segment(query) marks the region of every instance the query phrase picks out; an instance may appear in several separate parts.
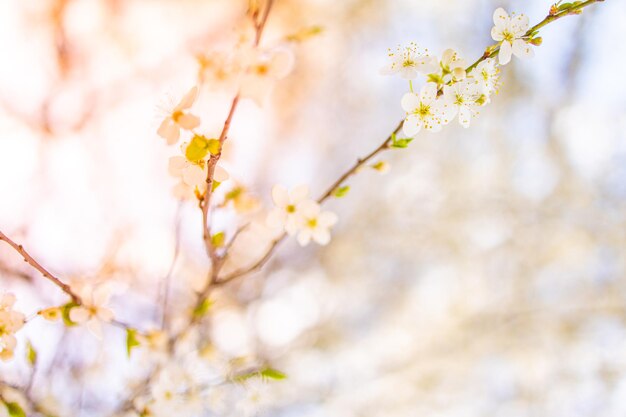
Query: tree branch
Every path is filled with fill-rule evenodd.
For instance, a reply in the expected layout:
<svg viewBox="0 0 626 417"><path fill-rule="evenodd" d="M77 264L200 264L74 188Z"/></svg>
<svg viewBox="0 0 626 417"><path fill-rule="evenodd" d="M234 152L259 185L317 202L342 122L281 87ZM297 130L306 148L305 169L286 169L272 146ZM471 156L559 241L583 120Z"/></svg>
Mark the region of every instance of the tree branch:
<svg viewBox="0 0 626 417"><path fill-rule="evenodd" d="M403 119L388 137L381 144L365 157L358 159L356 163L336 180L317 201L321 204L331 197L335 191L348 179L358 171L360 167L376 156L389 148L392 141L392 135L400 133L403 123ZM223 285L236 279L262 268L269 260L279 244L287 237L285 232L280 237L273 241L268 250L259 260L250 266L242 268L231 273L222 278L215 281L216 286ZM604 0L589 0L570 8L553 14L550 14L540 22L532 27L526 32L525 36L529 36L546 25L568 15L581 13L582 9L594 3L606 1ZM489 47L483 55L466 69L468 73L484 60L496 56L500 48Z"/></svg>
<svg viewBox="0 0 626 417"><path fill-rule="evenodd" d="M46 269L27 252L21 244L18 244L9 238L0 230L0 241L4 241L8 244L23 257L25 262L26 262L39 272L47 279L72 298L72 300L78 304L82 304L82 301L78 295L65 283Z"/></svg>

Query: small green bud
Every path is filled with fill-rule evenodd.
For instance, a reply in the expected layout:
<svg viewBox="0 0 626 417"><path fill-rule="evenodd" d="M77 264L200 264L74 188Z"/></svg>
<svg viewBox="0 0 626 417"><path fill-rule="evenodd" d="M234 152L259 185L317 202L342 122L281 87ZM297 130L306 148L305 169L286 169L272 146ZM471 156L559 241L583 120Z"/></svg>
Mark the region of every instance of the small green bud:
<svg viewBox="0 0 626 417"><path fill-rule="evenodd" d="M339 187L333 191L333 196L337 198L341 198L345 196L349 192L350 188L350 186L343 186Z"/></svg>

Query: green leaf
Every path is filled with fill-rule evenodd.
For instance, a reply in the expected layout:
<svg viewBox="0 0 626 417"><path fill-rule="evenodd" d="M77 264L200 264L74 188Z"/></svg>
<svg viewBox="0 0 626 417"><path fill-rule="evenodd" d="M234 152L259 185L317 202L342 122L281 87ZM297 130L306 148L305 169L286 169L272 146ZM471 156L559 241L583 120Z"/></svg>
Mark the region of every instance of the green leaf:
<svg viewBox="0 0 626 417"><path fill-rule="evenodd" d="M129 358L131 357L132 349L141 345L137 337L138 332L135 329L129 328L127 330L126 346L127 348L127 354Z"/></svg>
<svg viewBox="0 0 626 417"><path fill-rule="evenodd" d="M561 11L566 10L574 6L574 4L567 2L568 3L563 3L558 6L558 10Z"/></svg>
<svg viewBox="0 0 626 417"><path fill-rule="evenodd" d="M245 373L238 375L234 378L235 382L244 382L247 380L254 378L259 378L264 381L271 380L279 381L287 378L287 375L277 370L272 368L266 367L267 368L258 369Z"/></svg>
<svg viewBox="0 0 626 417"><path fill-rule="evenodd" d="M204 316L214 304L213 301L207 298L207 299L203 300L201 304L200 304L194 309L193 314L195 317L199 318Z"/></svg>
<svg viewBox="0 0 626 417"><path fill-rule="evenodd" d="M69 327L77 325L77 323L73 322L70 318L70 312L72 308L79 306L80 305L72 301L66 304L61 307L62 311L62 317L65 325Z"/></svg>
<svg viewBox="0 0 626 417"><path fill-rule="evenodd" d="M212 191L215 191L221 184L222 183L214 180L213 179L212 186Z"/></svg>
<svg viewBox="0 0 626 417"><path fill-rule="evenodd" d="M38 356L36 351L30 341L27 341L26 347L27 351L27 353L26 357L29 364L33 367L36 365Z"/></svg>
<svg viewBox="0 0 626 417"><path fill-rule="evenodd" d="M225 239L225 233L223 232L218 232L211 237L211 242L214 248L215 247L220 247L224 245Z"/></svg>
<svg viewBox="0 0 626 417"><path fill-rule="evenodd" d="M185 155L187 159L191 162L196 163L202 160L206 157L209 152L209 140L203 136L195 135L187 146L185 150Z"/></svg>
<svg viewBox="0 0 626 417"><path fill-rule="evenodd" d="M287 378L287 375L277 370L271 368L267 368L260 371L260 376L264 379L279 380L283 380Z"/></svg>
<svg viewBox="0 0 626 417"><path fill-rule="evenodd" d="M391 146L393 148L397 148L401 149L403 148L407 148L409 144L413 141L413 138L407 138L397 139L396 137Z"/></svg>
<svg viewBox="0 0 626 417"><path fill-rule="evenodd" d="M4 402L5 406L10 417L27 417L26 413L25 412L18 403L12 402Z"/></svg>
<svg viewBox="0 0 626 417"><path fill-rule="evenodd" d="M350 188L350 186L343 186L339 187L333 191L333 196L337 198L341 198L345 196L349 192Z"/></svg>

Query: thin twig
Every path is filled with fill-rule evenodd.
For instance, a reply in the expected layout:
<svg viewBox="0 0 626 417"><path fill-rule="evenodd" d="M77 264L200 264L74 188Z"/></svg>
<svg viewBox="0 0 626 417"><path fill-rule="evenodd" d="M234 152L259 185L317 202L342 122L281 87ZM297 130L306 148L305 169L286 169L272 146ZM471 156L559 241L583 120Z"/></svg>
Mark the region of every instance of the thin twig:
<svg viewBox="0 0 626 417"><path fill-rule="evenodd" d="M7 243L23 257L25 262L26 262L39 272L46 278L68 295L70 296L75 303L80 304L83 302L78 295L72 290L70 286L66 284L46 269L27 252L21 244L18 244L9 238L0 230L0 241L3 241Z"/></svg>
<svg viewBox="0 0 626 417"><path fill-rule="evenodd" d="M161 329L167 329L167 309L170 290L171 278L180 254L181 238L180 232L181 224L181 220L180 215L182 207L182 202L177 208L175 218L175 244L174 255L167 273L163 280L161 307Z"/></svg>
<svg viewBox="0 0 626 417"><path fill-rule="evenodd" d="M403 121L400 122L391 134L375 149L369 154L363 158L359 159L356 163L336 180L317 201L321 204L331 197L336 190L349 178L357 172L359 168L383 151L389 149L393 135L399 133L402 127ZM222 278L215 281L215 286L220 286L260 269L267 263L278 246L286 237L285 232L281 236L274 240L265 254L256 262L250 266L242 268L231 273ZM554 14L550 14L540 22L529 29L524 36L529 36L536 31L550 23L568 15L579 13L585 7L597 2L601 2L606 0L589 0L567 10ZM483 61L496 55L499 51L499 47L495 48L487 48L488 51L466 69L468 73Z"/></svg>
<svg viewBox="0 0 626 417"><path fill-rule="evenodd" d="M390 135L377 147L364 157L360 158L346 171L318 198L317 202L321 204L331 197L338 188L342 185L362 167L379 154L389 149L394 135L400 132L403 122L401 121ZM250 266L237 270L220 279L216 280L215 285L220 286L248 274L258 270L267 263L278 246L286 237L286 233L282 233L278 238L273 241L268 249L262 257L256 262Z"/></svg>

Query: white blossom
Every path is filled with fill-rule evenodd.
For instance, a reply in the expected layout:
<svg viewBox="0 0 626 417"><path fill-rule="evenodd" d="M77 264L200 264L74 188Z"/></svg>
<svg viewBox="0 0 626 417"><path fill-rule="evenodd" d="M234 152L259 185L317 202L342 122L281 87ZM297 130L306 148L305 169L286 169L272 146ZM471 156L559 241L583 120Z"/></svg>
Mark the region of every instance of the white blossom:
<svg viewBox="0 0 626 417"><path fill-rule="evenodd" d="M276 48L271 50L262 50L252 49L242 52L245 69L241 79L240 90L240 94L244 97L250 98L257 102L261 106L272 89L276 81L285 77L292 71L294 64L294 56L292 50L285 48Z"/></svg>
<svg viewBox="0 0 626 417"><path fill-rule="evenodd" d="M302 212L308 207L318 205L314 201L309 198L309 188L304 185L296 187L289 192L286 187L279 185L275 185L272 190L272 195L275 207L268 215L266 221L267 225L272 228L282 228L290 235L296 234L300 226L302 217Z"/></svg>
<svg viewBox="0 0 626 417"><path fill-rule="evenodd" d="M391 62L380 70L382 74L387 75L399 74L403 78L410 80L415 79L419 73L426 74L436 71L437 67L437 63L435 58L428 55L426 50L421 50L415 43L411 43L406 47L398 46L395 52L389 51L388 55Z"/></svg>
<svg viewBox="0 0 626 417"><path fill-rule="evenodd" d="M185 130L192 130L200 125L200 119L196 116L191 114L186 111L193 105L197 98L198 94L198 88L194 85L183 98L163 120L157 131L158 135L166 139L169 145L175 144L179 140L181 128Z"/></svg>
<svg viewBox="0 0 626 417"><path fill-rule="evenodd" d="M469 128L471 119L477 115L480 104L480 98L482 95L482 90L480 84L476 81L471 79L444 86L444 99L454 110L458 115L459 122L464 128Z"/></svg>
<svg viewBox="0 0 626 417"><path fill-rule="evenodd" d="M205 84L210 90L233 90L237 88L242 71L240 59L237 59L237 54L218 51L214 51L209 54L198 55L196 58L199 64L198 77L204 87Z"/></svg>
<svg viewBox="0 0 626 417"><path fill-rule="evenodd" d="M499 75L500 71L496 60L492 58L489 58L479 63L469 74L478 82L482 89L482 93L486 96L484 102L488 104L490 95L497 91L499 84Z"/></svg>
<svg viewBox="0 0 626 417"><path fill-rule="evenodd" d="M330 229L337 223L338 218L335 213L328 211L322 211L318 204L309 204L304 207L301 213L300 223L300 228L297 237L298 243L302 246L306 246L312 240L321 245L325 245L329 243L331 238Z"/></svg>
<svg viewBox="0 0 626 417"><path fill-rule="evenodd" d="M443 81L446 83L450 81L458 81L463 80L466 76L466 70L465 72L466 63L463 59L459 57L458 53L452 49L448 49L443 52L442 57L440 63L443 73Z"/></svg>
<svg viewBox="0 0 626 417"><path fill-rule="evenodd" d="M14 310L13 309L16 299L14 295L10 293L5 293L0 296L0 360L6 361L12 358L14 354L14 350L17 345L17 340L14 334L23 327L25 320L25 315Z"/></svg>
<svg viewBox="0 0 626 417"><path fill-rule="evenodd" d="M534 52L529 43L523 39L528 30L529 25L529 21L527 16L523 14L509 16L503 8L499 8L494 11L493 20L495 25L491 31L491 35L494 40L500 42L499 59L499 64L504 65L510 62L512 54L520 58L529 58L533 56Z"/></svg>
<svg viewBox="0 0 626 417"><path fill-rule="evenodd" d="M186 158L182 156L175 156L170 158L168 168L170 175L180 180L174 189L174 193L177 198L186 199L194 198L196 192L203 194L206 190L206 182L207 172L205 166L205 161L200 161L196 163L190 161ZM226 181L229 177L228 172L218 164L215 168L213 178L217 182L221 182Z"/></svg>
<svg viewBox="0 0 626 417"><path fill-rule="evenodd" d="M70 310L69 317L73 322L86 325L87 329L98 339L102 339L102 323L108 323L112 321L114 317L114 313L108 306L112 291L112 287L106 284L94 285L83 283L73 285L74 291L78 294L82 301L81 305L74 307Z"/></svg>
<svg viewBox="0 0 626 417"><path fill-rule="evenodd" d="M453 110L447 102L437 99L437 85L434 83L427 83L421 90L419 95L412 92L406 93L403 97L401 103L403 109L408 113L403 125L403 130L406 135L413 137L423 128L430 131L435 132L440 131L443 125L447 124L454 115L452 114Z"/></svg>

